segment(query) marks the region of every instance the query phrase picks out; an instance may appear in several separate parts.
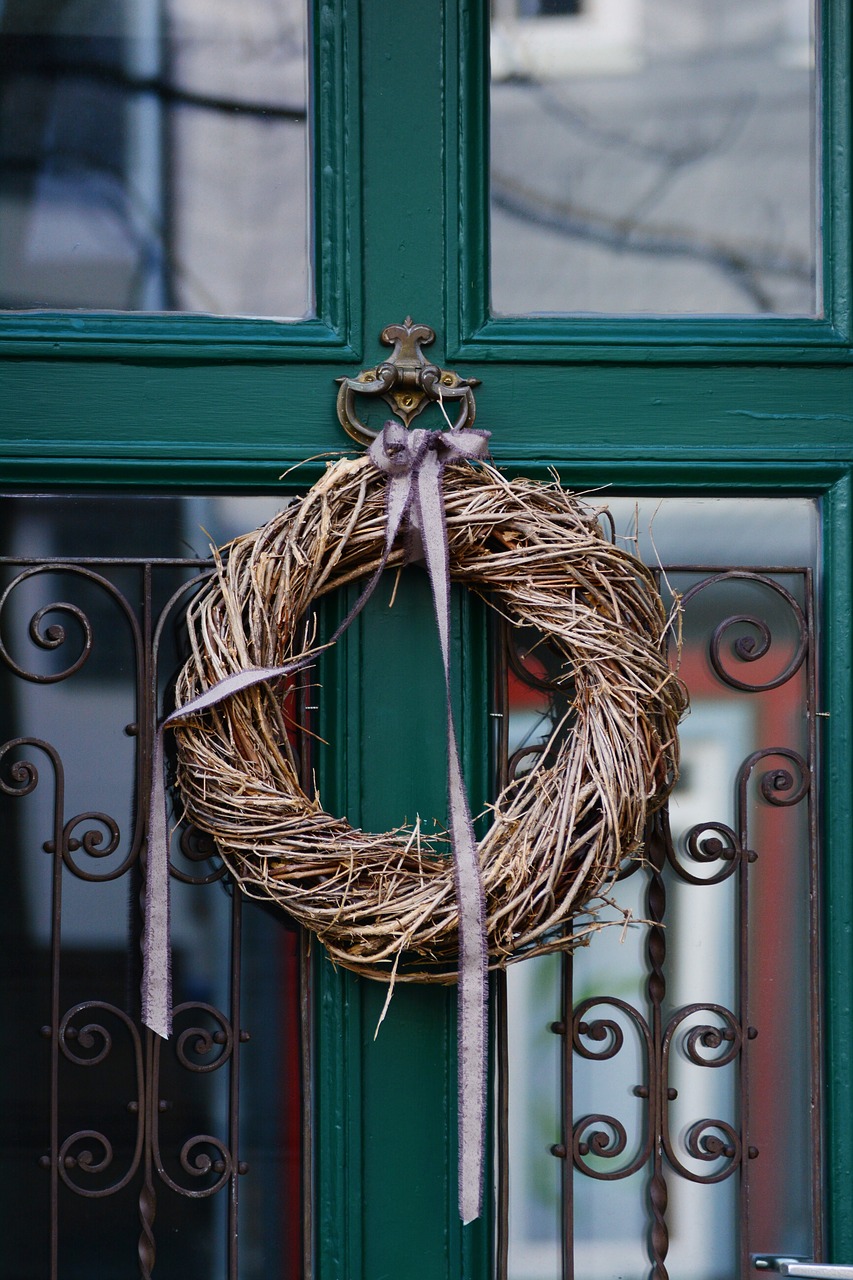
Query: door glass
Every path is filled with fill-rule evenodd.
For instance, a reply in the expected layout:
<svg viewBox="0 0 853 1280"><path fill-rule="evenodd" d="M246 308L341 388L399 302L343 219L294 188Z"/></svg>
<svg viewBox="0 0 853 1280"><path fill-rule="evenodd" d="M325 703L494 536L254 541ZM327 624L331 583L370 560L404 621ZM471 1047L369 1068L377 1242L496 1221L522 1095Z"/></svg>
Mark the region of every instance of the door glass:
<svg viewBox="0 0 853 1280"><path fill-rule="evenodd" d="M142 312L175 311L296 318L312 311L308 224L307 9L303 0L43 0L6 0L0 7L0 306L9 309L88 309Z"/></svg>
<svg viewBox="0 0 853 1280"><path fill-rule="evenodd" d="M808 0L530 0L493 0L491 119L492 306L495 314L588 313L625 314L820 315L814 89L814 13Z"/></svg>
<svg viewBox="0 0 853 1280"><path fill-rule="evenodd" d="M140 1026L139 1003L145 802L153 725L182 656L182 611L207 570L208 536L222 541L269 517L282 500L121 496L4 498L0 568L0 817L4 833L4 890L0 900L0 983L7 1041L0 1120L0 1181L5 1209L4 1274L22 1278L160 1275L196 1280L260 1280L271 1275L294 1280L303 1273L303 1139L300 935L280 911L268 911L235 891L209 841L175 815L171 849L174 1033L163 1042ZM151 695L153 672L160 689L156 708Z"/></svg>
<svg viewBox="0 0 853 1280"><path fill-rule="evenodd" d="M816 563L816 511L809 501L666 499L635 504L617 499L609 503L619 533L633 547L637 527L642 558L661 567L663 595L683 597L682 676L690 692L691 708L681 727L682 769L670 806L672 841L649 841L644 861L627 866L613 897L642 924L601 929L573 958L542 957L510 967L506 976L506 1101L508 1134L508 1280L606 1280L668 1274L691 1280L750 1275L750 1253L821 1256L820 1156L816 808L812 779L816 718L811 569ZM556 711L540 652L522 632L509 637L517 653L508 668L509 753L528 751L528 766Z"/></svg>

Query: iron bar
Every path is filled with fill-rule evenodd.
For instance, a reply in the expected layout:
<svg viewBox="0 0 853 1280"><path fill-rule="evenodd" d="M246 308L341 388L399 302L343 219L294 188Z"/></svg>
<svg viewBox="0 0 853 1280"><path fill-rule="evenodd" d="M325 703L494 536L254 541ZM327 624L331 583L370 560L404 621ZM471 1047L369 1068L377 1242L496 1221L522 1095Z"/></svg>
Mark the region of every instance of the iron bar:
<svg viewBox="0 0 853 1280"><path fill-rule="evenodd" d="M561 964L561 1017L559 1026L551 1029L562 1036L561 1069L561 1097L563 1112L561 1119L564 1153L561 1168L562 1203L561 1224L561 1248L563 1269L565 1280L575 1280L574 1252L574 1163L567 1158L569 1141L566 1123L567 1118L571 1123L573 1108L573 1054L571 1042L573 986L573 963L571 953L564 953Z"/></svg>
<svg viewBox="0 0 853 1280"><path fill-rule="evenodd" d="M61 763L49 747L43 744L54 764L54 791L52 848L48 848L53 864L52 887L50 1010L49 1036L50 1040L50 1182L51 1236L50 1254L51 1280L58 1280L59 1254L58 1222L59 1168L59 1039L62 893L63 872L62 851L64 793L64 776Z"/></svg>
<svg viewBox="0 0 853 1280"><path fill-rule="evenodd" d="M232 1159L229 1182L227 1255L228 1259L228 1280L238 1280L239 1192L239 1176L249 1170L239 1160L240 1045L249 1038L249 1033L241 1030L241 966L242 944L242 896L236 889L231 896L230 967L230 1013L233 1041L229 1064L228 1097L228 1122L229 1144Z"/></svg>
<svg viewBox="0 0 853 1280"><path fill-rule="evenodd" d="M663 875L667 846L670 841L667 814L662 810L653 820L646 848L646 855L650 869L647 900L650 923L647 938L647 952L649 967L647 990L652 1010L650 1074L648 1085L648 1120L652 1142L652 1167L648 1193L652 1219L650 1238L654 1280L668 1280L666 1261L669 1249L669 1234L666 1214L668 1198L663 1162L664 1128L668 1102L666 1077L663 1070L662 1055L663 1043L662 1008L666 993L665 961L666 957L666 887Z"/></svg>
<svg viewBox="0 0 853 1280"><path fill-rule="evenodd" d="M497 1280L507 1280L509 1237L509 1067L507 1012L507 979L505 971L499 971L492 976L492 1001L497 1074L495 1087L496 1101L497 1193L495 1236L495 1248Z"/></svg>
<svg viewBox="0 0 853 1280"><path fill-rule="evenodd" d="M304 1280L313 1280L314 1271L313 1228L313 1197L310 1192L314 1184L314 1101L312 1059L314 1025L312 971L312 934L304 929L299 935L298 954L299 958L300 1060L300 1076L302 1093L301 1228L302 1269ZM300 783L306 794L310 794L315 779L313 754L315 714L316 707L309 708L309 687L306 680L301 680L296 691L298 714L297 748ZM305 638L306 644L315 620L313 613L306 620Z"/></svg>

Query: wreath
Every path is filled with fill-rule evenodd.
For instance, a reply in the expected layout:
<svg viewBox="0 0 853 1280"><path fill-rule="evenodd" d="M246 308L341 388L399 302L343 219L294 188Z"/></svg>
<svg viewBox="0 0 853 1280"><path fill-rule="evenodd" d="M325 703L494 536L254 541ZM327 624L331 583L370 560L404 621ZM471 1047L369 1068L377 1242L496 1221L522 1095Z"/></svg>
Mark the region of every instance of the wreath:
<svg viewBox="0 0 853 1280"><path fill-rule="evenodd" d="M652 571L604 535L597 514L556 484L508 478L491 465L452 458L442 470L449 578L475 592L511 626L535 629L560 662L556 685L565 692L567 708L538 767L509 783L492 806L491 825L477 850L484 897L484 935L491 966L576 945L597 925L595 914L624 862L639 852L647 819L668 795L677 771L677 724L686 704L683 686L669 668L665 651L667 619ZM243 689L176 726L179 786L192 822L209 836L245 893L277 902L318 937L336 963L373 978L442 983L455 980L460 941L453 864L442 843L409 826L378 833L362 831L326 811L316 790L304 790L290 741L281 678ZM412 547L399 537L386 547L388 478L368 456L335 462L309 491L256 532L240 537L216 558L214 578L188 610L191 654L176 685L177 712L213 686L248 668L303 668L320 650L313 623L315 602L340 587L411 559Z"/></svg>
<svg viewBox="0 0 853 1280"><path fill-rule="evenodd" d="M187 612L191 654L177 682L176 708L156 737L147 863L142 1018L160 1036L171 1030L168 838L162 792L163 728L174 727L178 743L178 780L191 821L210 836L235 879L248 894L277 901L318 937L336 963L393 985L402 957L404 981L458 982L459 1134L459 1204L463 1223L480 1216L486 1123L487 970L518 958L576 946L598 925L595 914L624 861L639 852L647 819L667 796L677 773L677 724L685 705L684 689L665 661L667 618L651 571L605 537L596 515L554 483L511 480L484 462L488 433L465 429L465 414L447 431L408 430L398 422L387 422L364 458L337 461L301 500L215 557L215 576ZM368 833L325 811L318 794L305 791L288 737L286 678L305 668L343 632L372 593L383 570L423 557L430 575L447 692L450 857L413 827ZM535 629L559 660L558 687L569 705L537 768L508 784L496 800L489 831L477 847L465 794L450 705L449 582L467 585L511 625ZM313 607L321 597L366 575L369 583L331 640L319 645L313 630ZM462 398L471 386L435 370Z"/></svg>

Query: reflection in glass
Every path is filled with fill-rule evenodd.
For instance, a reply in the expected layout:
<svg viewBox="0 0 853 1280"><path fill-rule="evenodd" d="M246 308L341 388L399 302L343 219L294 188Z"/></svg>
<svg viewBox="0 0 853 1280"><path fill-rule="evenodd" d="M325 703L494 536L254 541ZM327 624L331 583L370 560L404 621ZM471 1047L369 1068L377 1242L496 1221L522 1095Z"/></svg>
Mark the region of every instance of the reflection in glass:
<svg viewBox="0 0 853 1280"><path fill-rule="evenodd" d="M312 309L308 246L307 7L303 0L85 0L5 0L0 13L0 308L67 308L302 317Z"/></svg>
<svg viewBox="0 0 853 1280"><path fill-rule="evenodd" d="M818 1052L812 984L817 952L811 906L816 885L813 841L814 803L804 766L813 753L812 669L808 655L811 567L817 556L817 510L806 500L614 499L609 504L619 537L662 568L663 595L684 598L682 672L692 703L681 729L682 771L671 803L672 857L648 849L648 862L630 867L614 888L615 900L647 924L602 930L569 960L550 957L524 962L507 970L509 1280L646 1279L659 1248L668 1273L683 1280L714 1280L739 1273L749 1252L820 1256L820 1206L812 1201L812 1177L819 1164ZM508 662L509 755L530 763L560 710L547 690L546 650L523 631L508 640L523 655ZM667 1205L656 1224L654 1178L665 1185ZM661 1124L653 1118L654 1097L661 1098ZM655 1163L656 1134L663 1153Z"/></svg>
<svg viewBox="0 0 853 1280"><path fill-rule="evenodd" d="M809 0L583 0L572 12L514 0L493 0L491 122L492 309L495 314L604 313L816 315L821 313L816 235L813 15Z"/></svg>

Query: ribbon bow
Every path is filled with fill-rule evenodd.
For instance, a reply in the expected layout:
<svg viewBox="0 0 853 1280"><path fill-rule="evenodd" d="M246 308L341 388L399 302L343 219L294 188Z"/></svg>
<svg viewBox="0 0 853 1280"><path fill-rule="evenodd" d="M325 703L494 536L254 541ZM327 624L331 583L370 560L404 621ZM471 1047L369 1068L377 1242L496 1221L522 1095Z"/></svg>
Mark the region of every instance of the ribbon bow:
<svg viewBox="0 0 853 1280"><path fill-rule="evenodd" d="M155 740L149 826L143 954L142 1021L164 1039L171 1034L171 975L169 929L169 842L163 774L163 735L166 728L257 683L293 674L314 662L319 652L332 646L367 604L385 568L404 519L408 517L409 542L408 559L424 559L430 579L445 676L448 737L448 783L450 828L458 911L459 1211L465 1224L481 1215L486 1089L487 958L484 898L475 838L461 770L452 713L450 671L450 591L449 554L442 488L443 468L453 459L480 459L487 456L489 433L480 430L408 431L399 422L388 421L367 451L375 466L387 474L385 543L378 567L350 612L321 650L278 667L248 669L225 678L164 719Z"/></svg>

